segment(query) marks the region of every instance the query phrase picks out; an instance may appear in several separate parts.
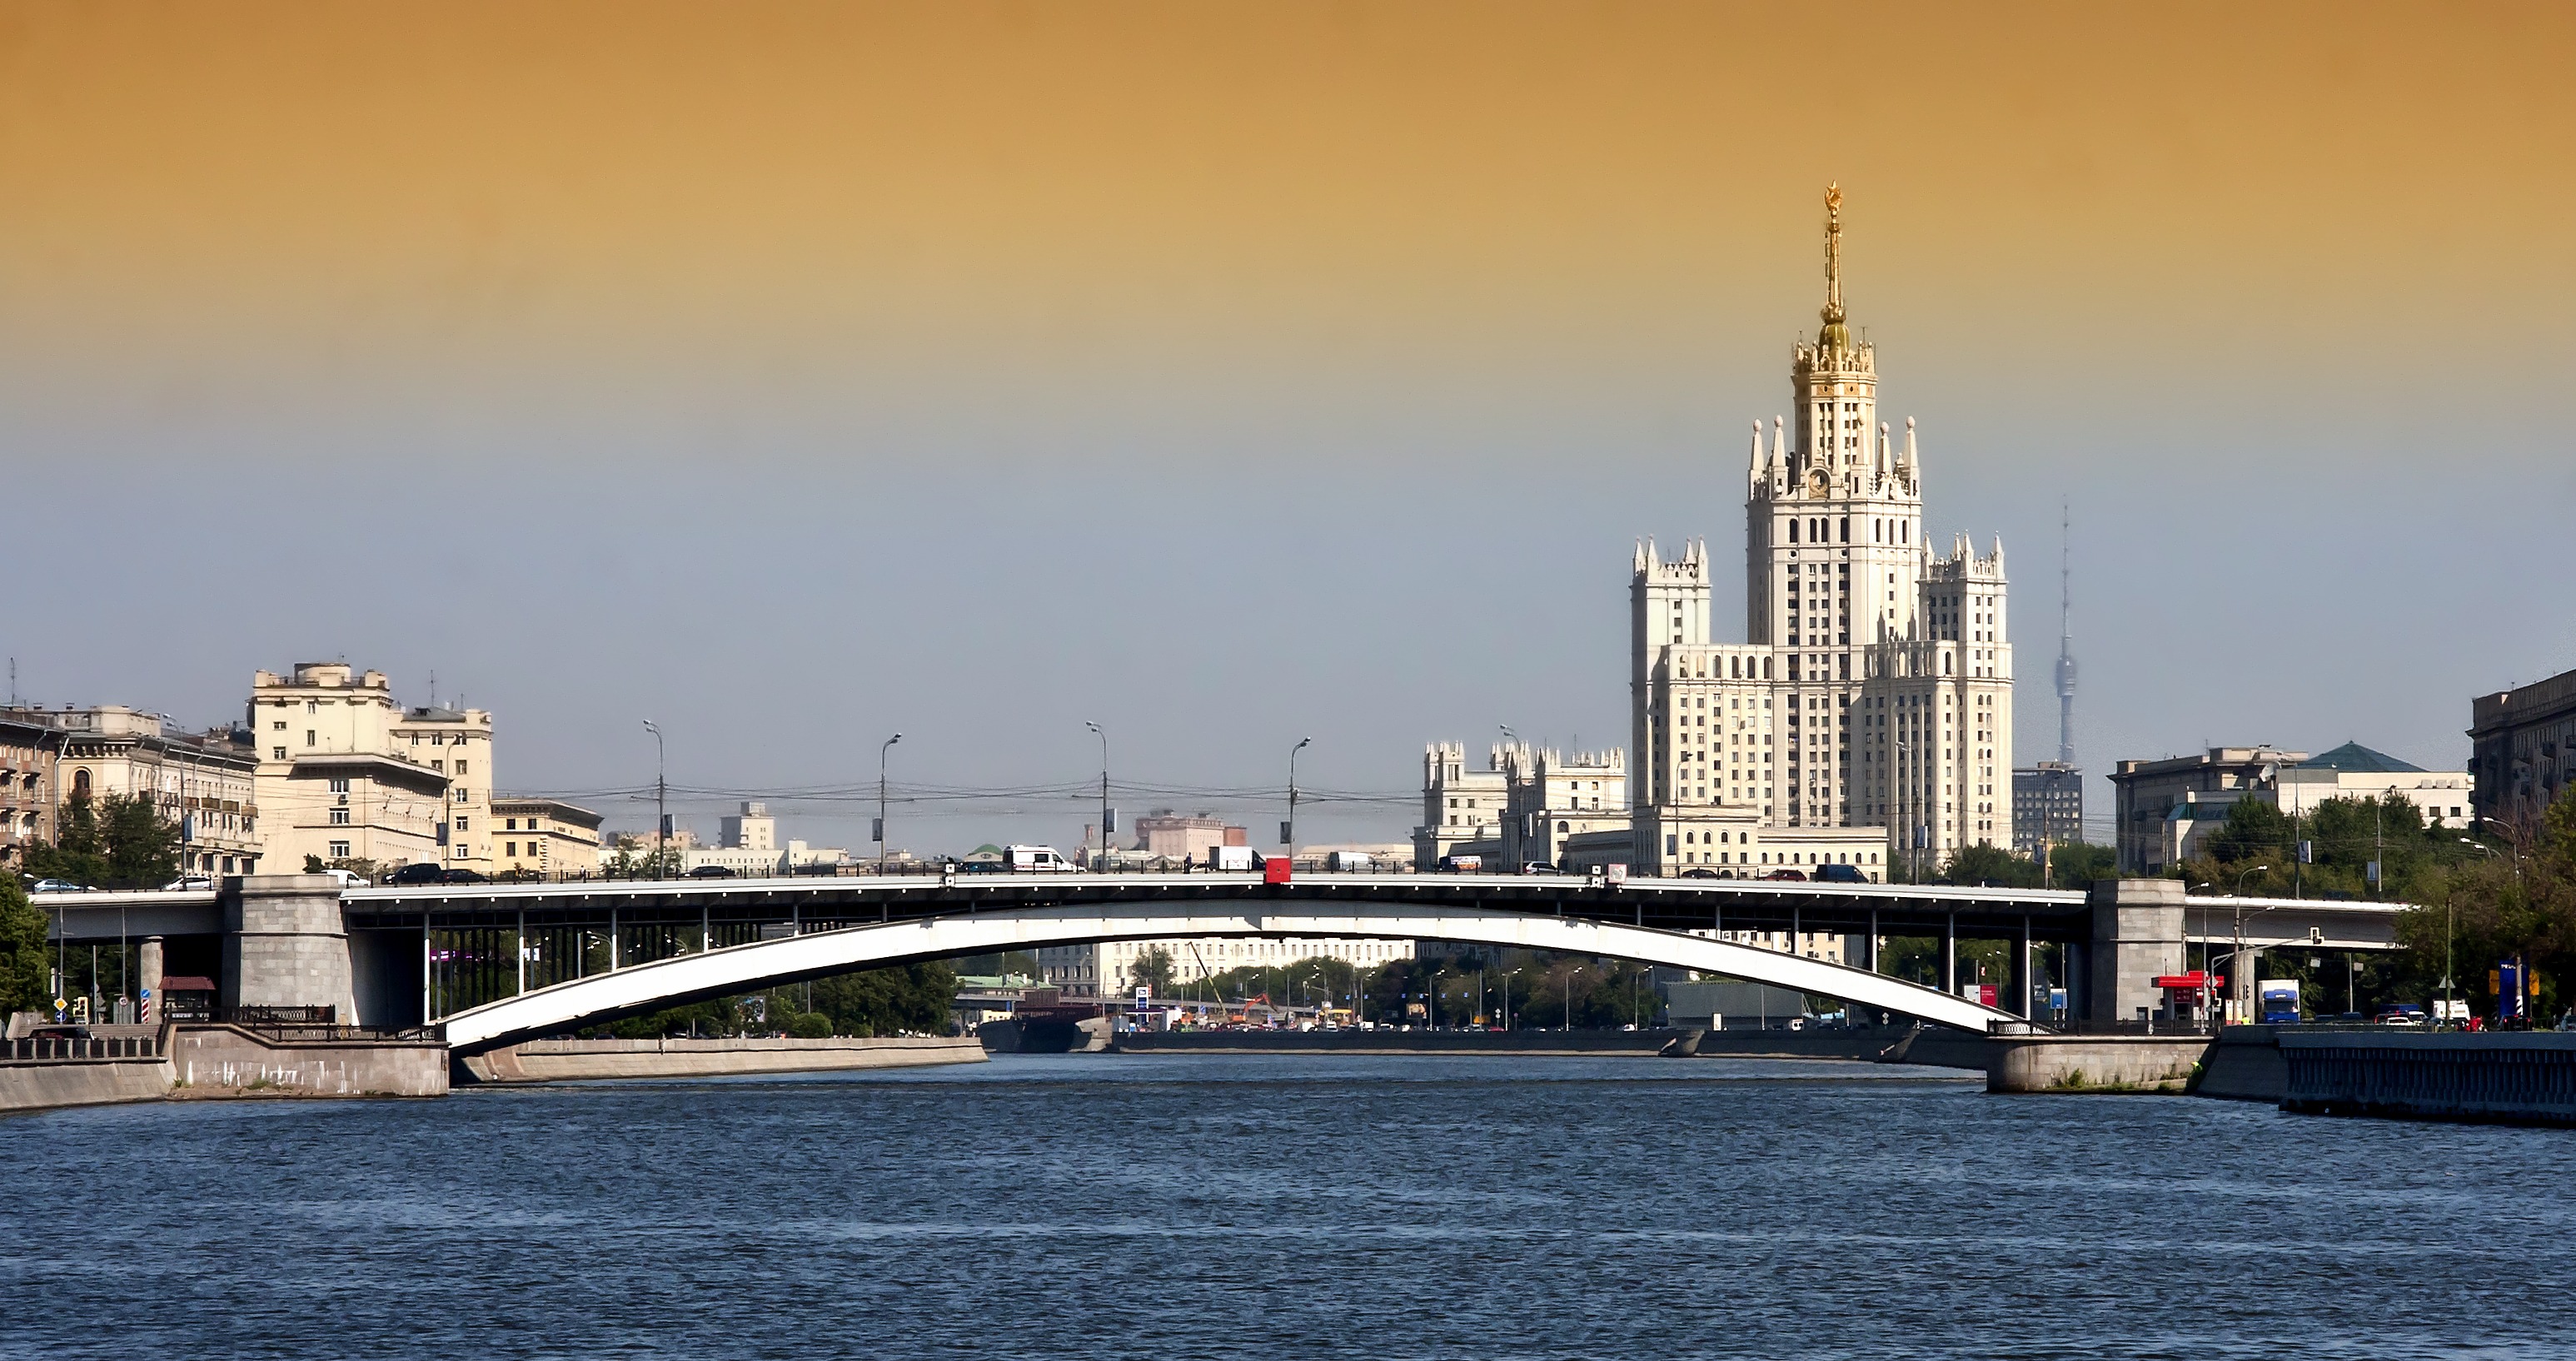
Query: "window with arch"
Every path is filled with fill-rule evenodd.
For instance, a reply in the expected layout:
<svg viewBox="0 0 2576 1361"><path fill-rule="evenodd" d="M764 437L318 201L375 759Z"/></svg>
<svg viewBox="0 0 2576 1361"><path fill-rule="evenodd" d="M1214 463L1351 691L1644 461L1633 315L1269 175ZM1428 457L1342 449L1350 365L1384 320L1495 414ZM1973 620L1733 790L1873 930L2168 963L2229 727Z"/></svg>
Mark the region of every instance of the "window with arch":
<svg viewBox="0 0 2576 1361"><path fill-rule="evenodd" d="M74 773L72 793L74 797L86 798L92 794L92 772L81 768Z"/></svg>

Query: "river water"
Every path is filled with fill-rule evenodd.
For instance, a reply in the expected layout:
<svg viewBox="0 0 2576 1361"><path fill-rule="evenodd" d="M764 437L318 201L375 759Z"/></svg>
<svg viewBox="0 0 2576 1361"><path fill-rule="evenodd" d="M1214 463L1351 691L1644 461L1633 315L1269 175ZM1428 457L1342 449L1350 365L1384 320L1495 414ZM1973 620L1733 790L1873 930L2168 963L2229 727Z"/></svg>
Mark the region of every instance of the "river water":
<svg viewBox="0 0 2576 1361"><path fill-rule="evenodd" d="M12 1357L1156 1357L1407 1358L1962 1357L2387 1358L2576 1356L2576 1133L2292 1117L2260 1105L2155 1097L1995 1097L1937 1070L1713 1059L1199 1055L1004 1056L989 1064L871 1075L471 1090L434 1102L201 1102L64 1111L0 1122L11 1169L0 1214L0 1354Z"/></svg>

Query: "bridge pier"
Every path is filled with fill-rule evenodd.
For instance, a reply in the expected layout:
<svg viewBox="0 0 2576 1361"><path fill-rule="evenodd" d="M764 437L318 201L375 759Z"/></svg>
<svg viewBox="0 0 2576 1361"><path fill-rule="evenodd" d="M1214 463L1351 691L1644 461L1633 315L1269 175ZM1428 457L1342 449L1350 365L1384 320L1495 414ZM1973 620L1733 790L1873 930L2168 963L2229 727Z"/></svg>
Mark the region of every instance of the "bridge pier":
<svg viewBox="0 0 2576 1361"><path fill-rule="evenodd" d="M2018 948L2011 954L2008 985L2013 995L2004 1008L2026 1019L2032 1016L2033 966L2033 945L2029 918L2024 916Z"/></svg>
<svg viewBox="0 0 2576 1361"><path fill-rule="evenodd" d="M2095 882L2088 891L2093 920L2087 1019L2096 1023L2128 1022L2152 1015L2163 998L2153 979L2177 971L2184 949L2185 884L2176 879L2125 879Z"/></svg>
<svg viewBox="0 0 2576 1361"><path fill-rule="evenodd" d="M339 882L328 875L254 875L226 880L221 901L224 923L221 995L232 1007L328 1008L340 1023L354 1023L356 1010L349 943L342 915Z"/></svg>
<svg viewBox="0 0 2576 1361"><path fill-rule="evenodd" d="M1941 973L1941 989L1946 993L1958 996L1957 941L1957 926L1956 913L1945 916Z"/></svg>

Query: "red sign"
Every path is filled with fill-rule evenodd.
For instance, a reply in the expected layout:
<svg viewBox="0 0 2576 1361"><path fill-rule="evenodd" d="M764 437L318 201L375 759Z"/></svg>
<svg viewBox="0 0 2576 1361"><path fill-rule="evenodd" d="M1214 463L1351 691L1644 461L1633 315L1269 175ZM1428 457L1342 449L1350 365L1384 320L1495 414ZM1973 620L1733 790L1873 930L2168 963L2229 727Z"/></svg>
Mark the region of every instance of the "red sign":
<svg viewBox="0 0 2576 1361"><path fill-rule="evenodd" d="M2154 986L2169 991L2199 992L2205 988L2219 989L2224 987L2224 978L2197 969L2184 974L2155 977L2152 981Z"/></svg>
<svg viewBox="0 0 2576 1361"><path fill-rule="evenodd" d="M1263 862L1263 883L1268 884L1286 884L1290 882L1291 862L1287 856L1267 857Z"/></svg>

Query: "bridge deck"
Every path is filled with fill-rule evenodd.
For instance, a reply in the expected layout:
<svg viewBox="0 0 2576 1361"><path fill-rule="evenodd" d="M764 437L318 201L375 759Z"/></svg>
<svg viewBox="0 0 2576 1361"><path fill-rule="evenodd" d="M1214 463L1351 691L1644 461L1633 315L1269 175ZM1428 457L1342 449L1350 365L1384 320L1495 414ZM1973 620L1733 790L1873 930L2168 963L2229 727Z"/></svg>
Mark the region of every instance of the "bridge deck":
<svg viewBox="0 0 2576 1361"><path fill-rule="evenodd" d="M2090 940L2092 914L2083 892L1973 887L1636 878L1605 885L1570 876L1309 874L1284 885L1265 884L1257 874L959 874L873 877L634 881L372 887L343 893L345 921L354 930L605 923L611 914L636 923L755 922L813 929L1047 904L1291 902L1317 908L1336 903L1482 905L1677 931L1750 931L2020 939L2044 943ZM2409 904L2197 896L2185 900L2185 936L2194 943L2232 940L2241 908L2248 940L2293 941L2338 949L2389 949L2395 945L2395 919ZM224 929L217 892L181 891L34 894L54 939L91 940L216 933Z"/></svg>

